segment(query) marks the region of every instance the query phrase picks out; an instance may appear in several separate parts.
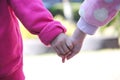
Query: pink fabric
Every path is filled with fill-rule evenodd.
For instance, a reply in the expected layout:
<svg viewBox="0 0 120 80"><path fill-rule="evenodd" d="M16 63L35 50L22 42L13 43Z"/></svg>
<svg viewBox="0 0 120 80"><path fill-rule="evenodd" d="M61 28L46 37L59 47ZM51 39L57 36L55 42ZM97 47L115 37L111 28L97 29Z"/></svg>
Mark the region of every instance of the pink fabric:
<svg viewBox="0 0 120 80"><path fill-rule="evenodd" d="M85 0L80 7L79 13L81 17L78 22L77 25L77 26L79 29L87 34L94 34L98 28L99 27L100 27L110 22L114 17L120 9L120 0Z"/></svg>
<svg viewBox="0 0 120 80"><path fill-rule="evenodd" d="M85 0L82 5L81 4L80 11L79 12L82 18L89 24L96 26L100 26L104 25L113 19L116 14L120 9L120 0Z"/></svg>
<svg viewBox="0 0 120 80"><path fill-rule="evenodd" d="M20 32L18 23L17 19L17 18L21 21L28 30L32 33L38 35L40 39L45 45L49 45L54 38L59 34L66 31L64 27L58 22L53 20L53 18L51 14L49 13L47 9L43 7L42 2L42 0L0 0L0 78L5 76L10 75L17 71L20 67L21 68L23 63L22 58L23 58L22 51L23 48L21 35ZM10 79L13 80L17 80L15 79ZM16 19L16 15L17 17Z"/></svg>
<svg viewBox="0 0 120 80"><path fill-rule="evenodd" d="M25 80L24 74L22 68L21 68L17 70L13 73L9 75L1 77L0 80Z"/></svg>

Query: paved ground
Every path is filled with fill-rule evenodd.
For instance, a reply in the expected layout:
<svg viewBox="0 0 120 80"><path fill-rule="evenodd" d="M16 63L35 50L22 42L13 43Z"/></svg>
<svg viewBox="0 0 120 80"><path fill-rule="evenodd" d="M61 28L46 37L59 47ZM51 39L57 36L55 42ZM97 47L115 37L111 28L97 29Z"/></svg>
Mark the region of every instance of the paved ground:
<svg viewBox="0 0 120 80"><path fill-rule="evenodd" d="M24 57L24 71L26 76L26 80L120 80L120 50L106 50L102 51L88 52L87 51L82 52L70 60L65 62L66 63L62 63L60 58L56 55L52 54L40 55L39 56L33 55L35 56L28 55L30 56L26 55Z"/></svg>

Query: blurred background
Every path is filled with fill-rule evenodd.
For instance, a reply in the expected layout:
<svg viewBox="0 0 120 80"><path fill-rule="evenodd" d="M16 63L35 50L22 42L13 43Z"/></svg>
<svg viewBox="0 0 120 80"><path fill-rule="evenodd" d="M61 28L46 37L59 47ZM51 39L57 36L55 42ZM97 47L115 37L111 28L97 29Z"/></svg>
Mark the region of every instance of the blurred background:
<svg viewBox="0 0 120 80"><path fill-rule="evenodd" d="M44 45L40 41L36 35L33 35L28 32L21 23L20 26L20 28L22 33L24 49L23 48L24 58L24 70L26 78L26 80L41 80L39 79L47 80L51 79L52 80L67 80L65 79L74 80L120 80L120 53L120 47L119 49L120 43L120 13L118 13L114 19L108 24L100 28L99 29L95 34L95 35L90 36L90 35L87 36L83 44L83 46L80 52L80 53L70 60L63 64L61 61L61 58L59 58L51 47L48 47ZM71 36L76 27L76 24L78 20L80 17L78 14L78 9L79 11L80 6L84 0L43 0L43 2L45 6L52 14L55 20L60 21L67 29L66 35Z"/></svg>

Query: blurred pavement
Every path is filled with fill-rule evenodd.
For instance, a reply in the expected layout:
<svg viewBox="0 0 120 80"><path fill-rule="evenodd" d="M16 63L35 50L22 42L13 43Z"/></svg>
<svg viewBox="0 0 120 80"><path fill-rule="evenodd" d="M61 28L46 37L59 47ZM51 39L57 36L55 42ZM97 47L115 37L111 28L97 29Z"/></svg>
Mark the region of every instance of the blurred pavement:
<svg viewBox="0 0 120 80"><path fill-rule="evenodd" d="M26 80L120 80L120 50L105 50L101 51L91 51L93 52L84 51L77 55L73 58L71 60L67 61L64 63L61 62L61 58L54 54L48 54L42 55L44 54L38 55L24 55L24 70L26 78Z"/></svg>

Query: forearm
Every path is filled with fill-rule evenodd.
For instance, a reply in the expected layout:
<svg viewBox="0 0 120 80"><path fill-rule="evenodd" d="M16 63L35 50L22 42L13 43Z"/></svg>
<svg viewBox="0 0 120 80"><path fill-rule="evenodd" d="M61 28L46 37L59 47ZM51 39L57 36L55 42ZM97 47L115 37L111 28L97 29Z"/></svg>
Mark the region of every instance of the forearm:
<svg viewBox="0 0 120 80"><path fill-rule="evenodd" d="M78 24L78 25L81 29L82 31L88 34L94 34L96 32L97 28L102 26L110 22L114 17L120 9L120 7L118 7L120 3L120 0L110 1L110 2L108 1L107 3L107 0L85 0L81 6L80 7L79 13L82 19L82 23L79 19ZM83 24L84 22L85 24L81 26L81 24Z"/></svg>
<svg viewBox="0 0 120 80"><path fill-rule="evenodd" d="M74 32L72 36L72 39L74 39L74 42L81 43L82 43L86 36L86 35L87 34L82 31L77 27Z"/></svg>
<svg viewBox="0 0 120 80"><path fill-rule="evenodd" d="M38 35L41 40L44 44L49 45L53 39L61 33L64 33L66 30L63 25L53 19L53 17L49 11L43 6L42 1L43 0L8 0L10 1L10 5L15 13L15 14L27 29L28 30L32 33Z"/></svg>

